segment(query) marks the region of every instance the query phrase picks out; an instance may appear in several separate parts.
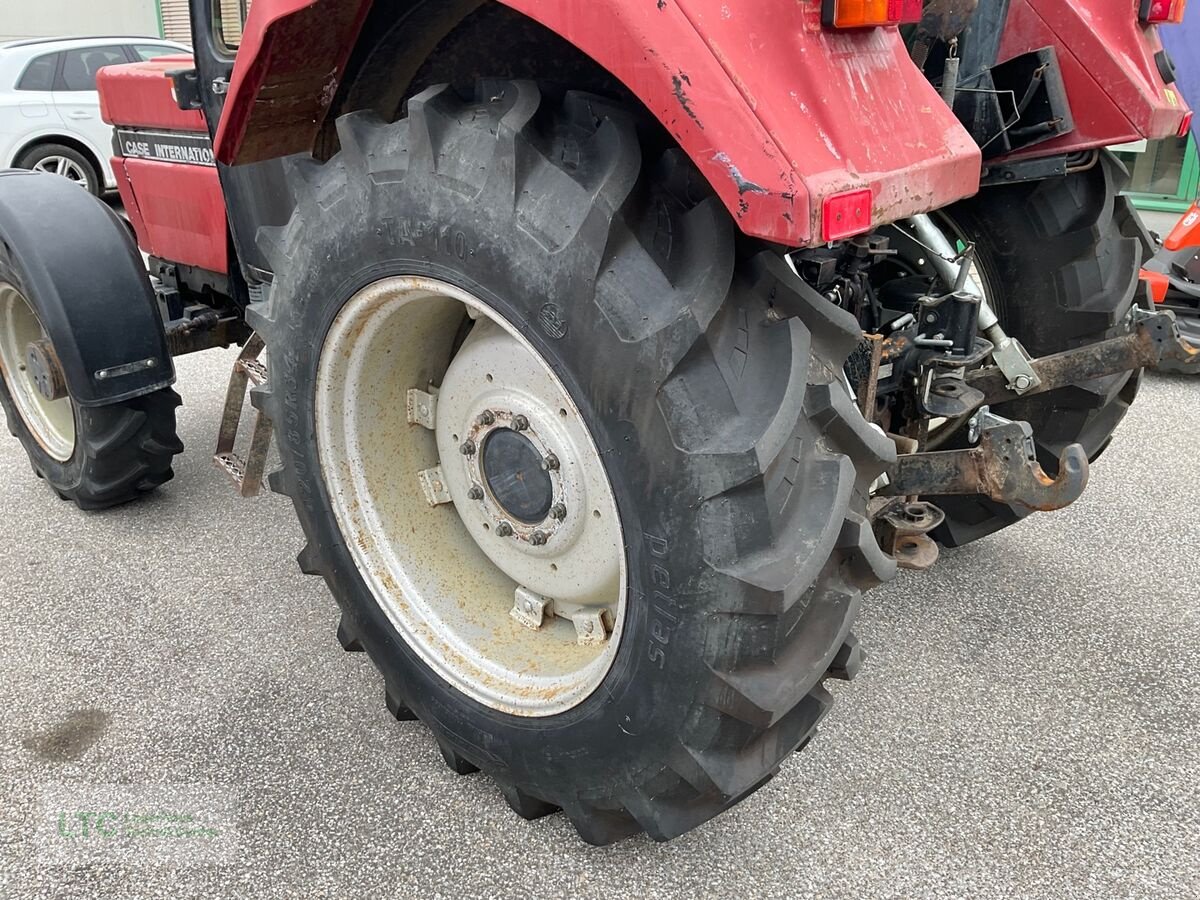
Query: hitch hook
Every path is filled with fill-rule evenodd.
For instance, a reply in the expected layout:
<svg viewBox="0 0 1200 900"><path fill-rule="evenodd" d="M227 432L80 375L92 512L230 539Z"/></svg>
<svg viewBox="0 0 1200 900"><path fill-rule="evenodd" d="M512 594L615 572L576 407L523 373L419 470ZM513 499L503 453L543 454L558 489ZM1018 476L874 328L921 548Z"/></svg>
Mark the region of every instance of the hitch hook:
<svg viewBox="0 0 1200 900"><path fill-rule="evenodd" d="M895 475L880 493L891 496L944 495L981 495L995 501L1019 506L1031 511L1049 511L1063 508L1078 499L1087 485L1089 470L1088 458L1081 445L1072 443L1061 451L1057 477L1048 475L1036 460L1029 423L1010 421L989 413L988 424L981 429L978 446L967 449L908 454L898 457Z"/></svg>

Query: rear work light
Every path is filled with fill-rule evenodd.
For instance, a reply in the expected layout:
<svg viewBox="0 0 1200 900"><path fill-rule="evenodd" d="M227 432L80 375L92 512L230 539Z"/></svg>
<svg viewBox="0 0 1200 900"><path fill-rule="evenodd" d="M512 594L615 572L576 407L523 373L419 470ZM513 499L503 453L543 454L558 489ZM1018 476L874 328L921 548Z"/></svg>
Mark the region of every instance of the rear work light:
<svg viewBox="0 0 1200 900"><path fill-rule="evenodd" d="M923 0L822 0L822 22L826 27L842 29L859 28L916 23L921 20ZM1146 2L1167 2L1167 0L1146 0ZM1186 0L1174 0L1181 5Z"/></svg>
<svg viewBox="0 0 1200 900"><path fill-rule="evenodd" d="M1178 24L1182 22L1188 0L1140 0L1139 9L1139 18L1143 23L1152 24Z"/></svg>

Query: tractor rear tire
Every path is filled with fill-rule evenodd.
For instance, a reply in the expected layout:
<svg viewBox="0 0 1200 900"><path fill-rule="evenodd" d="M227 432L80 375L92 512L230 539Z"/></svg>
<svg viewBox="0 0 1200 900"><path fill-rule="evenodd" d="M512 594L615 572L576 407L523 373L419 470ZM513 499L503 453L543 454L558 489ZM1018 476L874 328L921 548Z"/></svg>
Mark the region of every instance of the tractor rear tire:
<svg viewBox="0 0 1200 900"><path fill-rule="evenodd" d="M850 629L864 590L894 575L895 562L881 552L863 515L870 484L894 459L894 447L861 418L839 372L860 337L855 320L800 284L777 253L762 245L739 247L731 219L686 158L675 149L646 158L632 119L610 101L574 91L551 99L531 82L490 82L466 100L443 85L409 100L407 118L390 125L362 112L338 120L341 152L326 163L293 159L289 172L298 204L288 226L259 232L275 278L247 315L271 353L270 379L251 396L275 424L283 466L268 483L291 497L308 541L298 560L304 572L322 576L342 609L338 637L345 649L364 650L383 675L388 707L397 718L424 721L454 772L485 771L518 814L529 819L562 809L587 843L606 844L643 831L659 841L681 835L753 793L810 737L832 701L823 679L852 677L862 658ZM411 412L433 415L422 393L405 418L405 390L437 388L438 417L450 416L449 370L482 328L510 332L506 340L546 366L566 393L558 416L583 419L614 498L626 603L609 640L619 641L607 672L590 692L565 706L553 691L504 693L499 686L548 669L573 649L512 619L513 591L488 594L481 550L465 544L457 562L426 574L444 587L435 598L420 592L417 567L445 551L440 534L458 540L482 509L420 493L416 471L437 461L437 448ZM415 289L429 305L469 296L471 302L428 340L401 328L371 361L368 388L322 398L338 366L354 366L354 343L388 326L349 318L372 303L390 309ZM474 678L447 649L458 608L468 617L463 647L480 628L494 637L487 678ZM377 441L392 458L329 452L352 429L364 441ZM446 626L410 633L404 623L436 603ZM400 571L363 564L380 547L412 567ZM439 491L460 459L455 442L432 478ZM532 640L543 648L508 666L505 647ZM788 295L799 316L773 323L771 304ZM347 522L391 517L398 527L365 533ZM428 462L386 448L427 446ZM488 539L517 540L507 522ZM559 450L552 469L577 463ZM362 484L369 502L346 496Z"/></svg>
<svg viewBox="0 0 1200 900"><path fill-rule="evenodd" d="M1132 307L1143 295L1138 272L1153 243L1127 199L1118 194L1127 177L1121 164L1105 151L1092 169L1033 183L984 188L980 193L943 211L953 235L974 242L984 290L1006 332L1019 338L1032 357L1039 357L1102 340L1122 332ZM995 406L994 411L1003 417L1030 422L1040 464L1051 476L1057 473L1060 450L1078 441L1092 462L1101 455L1138 391L1143 371L1135 370ZM983 498L954 496L933 498L946 513L946 521L934 536L946 546L960 546L1009 526L1029 514L1025 509Z"/></svg>

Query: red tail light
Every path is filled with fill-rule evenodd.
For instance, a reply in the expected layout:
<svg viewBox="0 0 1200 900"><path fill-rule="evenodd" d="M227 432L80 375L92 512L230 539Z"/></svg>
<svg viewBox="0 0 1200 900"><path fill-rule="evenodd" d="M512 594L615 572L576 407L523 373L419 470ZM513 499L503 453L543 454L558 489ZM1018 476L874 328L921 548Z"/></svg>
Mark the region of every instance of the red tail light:
<svg viewBox="0 0 1200 900"><path fill-rule="evenodd" d="M1193 120L1194 111L1190 110L1184 114L1178 131L1177 136L1181 138L1186 138L1190 131Z"/></svg>
<svg viewBox="0 0 1200 900"><path fill-rule="evenodd" d="M903 24L920 22L922 14L922 0L823 0L822 11L822 22L828 28L861 28ZM1173 0L1181 5L1186 0Z"/></svg>
<svg viewBox="0 0 1200 900"><path fill-rule="evenodd" d="M822 229L822 237L824 241L831 242L871 230L873 194L870 189L862 189L833 195L826 197L823 204Z"/></svg>
<svg viewBox="0 0 1200 900"><path fill-rule="evenodd" d="M1188 0L1141 0L1139 8L1139 17L1142 22L1149 24L1177 24L1182 22Z"/></svg>

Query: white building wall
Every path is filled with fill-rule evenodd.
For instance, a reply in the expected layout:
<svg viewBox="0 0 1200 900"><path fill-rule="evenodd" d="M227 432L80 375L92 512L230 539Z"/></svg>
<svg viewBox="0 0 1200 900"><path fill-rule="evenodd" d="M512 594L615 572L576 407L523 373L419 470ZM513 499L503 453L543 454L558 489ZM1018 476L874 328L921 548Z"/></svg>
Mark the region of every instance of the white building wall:
<svg viewBox="0 0 1200 900"><path fill-rule="evenodd" d="M106 35L136 35L159 36L159 22L155 0L0 0L0 41L29 38L60 36Z"/></svg>

